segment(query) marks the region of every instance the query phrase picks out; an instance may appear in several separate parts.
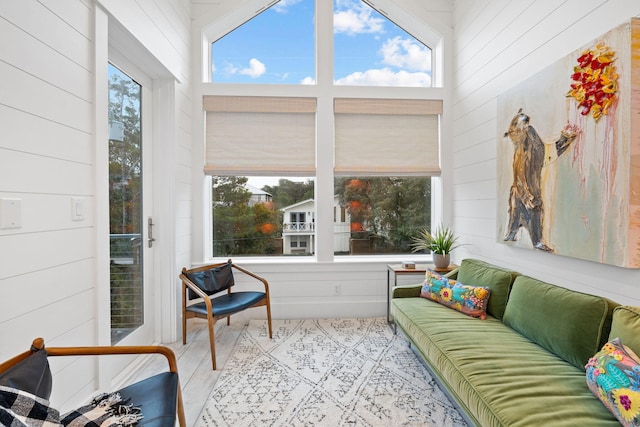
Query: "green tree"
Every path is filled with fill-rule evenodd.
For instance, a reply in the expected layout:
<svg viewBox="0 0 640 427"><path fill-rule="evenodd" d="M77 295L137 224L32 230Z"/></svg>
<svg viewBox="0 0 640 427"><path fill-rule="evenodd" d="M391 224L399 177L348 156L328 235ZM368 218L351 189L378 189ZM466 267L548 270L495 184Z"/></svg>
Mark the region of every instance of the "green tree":
<svg viewBox="0 0 640 427"><path fill-rule="evenodd" d="M430 178L415 178L378 177L374 178L341 178L337 180L336 190L341 204L347 208L351 218L351 237L357 239L374 238L375 250L382 252L396 251L405 252L409 249L412 237L421 229L430 223L431 212L430 203L424 201L430 201Z"/></svg>
<svg viewBox="0 0 640 427"><path fill-rule="evenodd" d="M122 125L124 131L122 140L109 139L109 173L110 195L110 233L115 234L140 233L141 228L141 161L142 149L141 145L140 106L141 92L140 87L135 81L122 77L119 73L115 73L110 76L109 83L109 124L118 123Z"/></svg>
<svg viewBox="0 0 640 427"><path fill-rule="evenodd" d="M213 256L226 256L245 253L250 249L246 240L251 238L251 234L254 230L252 217L249 202L251 194L244 186L247 181L247 177L213 177L212 182L213 198L212 202L213 216Z"/></svg>

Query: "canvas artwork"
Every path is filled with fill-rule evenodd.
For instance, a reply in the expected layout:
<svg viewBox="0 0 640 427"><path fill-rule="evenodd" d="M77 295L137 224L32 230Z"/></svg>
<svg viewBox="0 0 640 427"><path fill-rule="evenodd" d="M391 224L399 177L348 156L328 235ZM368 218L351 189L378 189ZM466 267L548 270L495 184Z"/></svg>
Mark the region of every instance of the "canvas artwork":
<svg viewBox="0 0 640 427"><path fill-rule="evenodd" d="M506 92L498 96L497 187L498 210L497 221L498 241L515 246L629 268L640 268L640 19L631 19Z"/></svg>

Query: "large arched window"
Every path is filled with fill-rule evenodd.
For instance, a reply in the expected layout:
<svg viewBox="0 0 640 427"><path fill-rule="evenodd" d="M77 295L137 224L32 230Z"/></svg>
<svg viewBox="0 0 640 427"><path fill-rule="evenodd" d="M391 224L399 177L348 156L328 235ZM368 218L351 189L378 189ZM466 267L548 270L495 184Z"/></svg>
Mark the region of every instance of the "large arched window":
<svg viewBox="0 0 640 427"><path fill-rule="evenodd" d="M442 105L441 92L435 91L437 65L433 48L439 45L432 31L399 12L395 20L390 18L390 11L359 0L335 0L332 6L312 0L282 0L244 17L237 16L212 24L206 31L210 45L209 74L205 76L202 104L205 115L206 158L203 165L211 192L211 256L216 257L247 255L315 256L325 261L339 255L383 255L411 253L411 237L432 222L431 178L440 174L439 152ZM405 18L410 24L407 29L398 24Z"/></svg>

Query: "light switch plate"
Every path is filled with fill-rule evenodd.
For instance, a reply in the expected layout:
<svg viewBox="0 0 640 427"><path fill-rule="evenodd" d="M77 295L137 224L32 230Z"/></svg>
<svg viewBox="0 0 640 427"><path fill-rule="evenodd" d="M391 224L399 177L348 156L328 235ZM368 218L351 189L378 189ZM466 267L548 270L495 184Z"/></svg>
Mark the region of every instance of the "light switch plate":
<svg viewBox="0 0 640 427"><path fill-rule="evenodd" d="M0 229L13 229L22 227L22 199L12 198L0 198Z"/></svg>
<svg viewBox="0 0 640 427"><path fill-rule="evenodd" d="M77 197L71 197L71 219L74 221L80 221L85 219L84 206L84 199Z"/></svg>

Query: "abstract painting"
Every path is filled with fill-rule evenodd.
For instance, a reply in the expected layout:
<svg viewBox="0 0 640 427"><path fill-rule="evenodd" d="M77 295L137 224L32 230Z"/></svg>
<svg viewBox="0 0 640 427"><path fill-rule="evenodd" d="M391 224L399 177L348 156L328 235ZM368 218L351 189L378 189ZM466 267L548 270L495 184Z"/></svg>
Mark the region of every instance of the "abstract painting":
<svg viewBox="0 0 640 427"><path fill-rule="evenodd" d="M497 186L497 240L509 245L628 268L640 268L640 19L631 19L502 94L498 97Z"/></svg>

